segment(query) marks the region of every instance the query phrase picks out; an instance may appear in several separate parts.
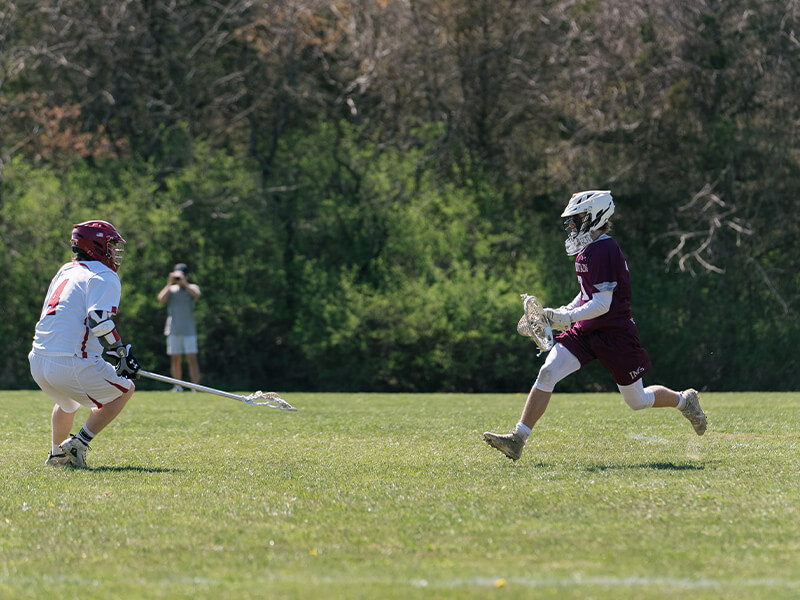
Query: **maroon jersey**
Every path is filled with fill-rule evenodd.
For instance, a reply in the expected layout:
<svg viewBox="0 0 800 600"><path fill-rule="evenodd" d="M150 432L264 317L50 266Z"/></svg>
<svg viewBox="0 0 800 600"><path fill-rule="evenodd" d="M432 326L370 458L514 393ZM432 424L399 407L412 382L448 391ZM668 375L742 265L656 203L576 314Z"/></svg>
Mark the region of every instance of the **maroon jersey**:
<svg viewBox="0 0 800 600"><path fill-rule="evenodd" d="M630 313L631 290L629 273L625 259L617 243L609 236L603 235L587 246L577 257L575 264L581 291L581 305L590 301L596 292L612 291L612 302L608 312L598 317L577 322L568 330L557 336L556 340L580 360L582 367L597 358L612 375L618 385L631 385L651 369L650 359L645 349L641 347L636 326Z"/></svg>
<svg viewBox="0 0 800 600"><path fill-rule="evenodd" d="M580 288L580 304L584 305L590 301L595 293L613 291L611 305L608 312L598 317L578 322L575 329L582 333L589 333L598 330L618 330L630 328L632 321L630 309L631 293L630 276L623 253L614 239L604 234L587 246L576 257L575 266Z"/></svg>

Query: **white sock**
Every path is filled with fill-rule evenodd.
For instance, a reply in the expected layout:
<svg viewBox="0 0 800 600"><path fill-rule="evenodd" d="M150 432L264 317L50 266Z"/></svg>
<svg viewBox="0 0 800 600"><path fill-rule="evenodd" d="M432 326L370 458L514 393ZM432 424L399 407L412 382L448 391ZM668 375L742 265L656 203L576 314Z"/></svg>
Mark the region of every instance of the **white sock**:
<svg viewBox="0 0 800 600"><path fill-rule="evenodd" d="M516 426L514 432L518 435L525 441L526 441L533 430L520 422Z"/></svg>
<svg viewBox="0 0 800 600"><path fill-rule="evenodd" d="M679 410L683 410L684 409L686 404L686 400L683 394L684 393L679 393L680 398L677 406L675 407Z"/></svg>
<svg viewBox="0 0 800 600"><path fill-rule="evenodd" d="M52 444L51 450L51 454L54 455L63 454L63 451L58 444Z"/></svg>
<svg viewBox="0 0 800 600"><path fill-rule="evenodd" d="M94 438L96 434L95 434L88 429L86 425L84 425L75 437L77 439L83 443L88 446L89 444Z"/></svg>

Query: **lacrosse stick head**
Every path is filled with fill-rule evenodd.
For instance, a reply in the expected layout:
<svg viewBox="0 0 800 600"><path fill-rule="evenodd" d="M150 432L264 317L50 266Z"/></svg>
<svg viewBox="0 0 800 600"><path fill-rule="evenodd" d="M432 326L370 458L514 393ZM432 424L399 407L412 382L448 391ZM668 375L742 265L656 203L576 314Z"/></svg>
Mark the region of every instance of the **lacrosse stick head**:
<svg viewBox="0 0 800 600"><path fill-rule="evenodd" d="M551 325L544 313L544 309L538 299L534 296L526 294L520 294L523 300L524 310L524 314L520 319L517 325L517 330L520 335L532 338L539 348L539 355L552 349L554 342Z"/></svg>
<svg viewBox="0 0 800 600"><path fill-rule="evenodd" d="M243 398L243 402L248 405L265 406L279 410L292 411L298 410L291 405L278 394L274 392L266 392L258 391Z"/></svg>

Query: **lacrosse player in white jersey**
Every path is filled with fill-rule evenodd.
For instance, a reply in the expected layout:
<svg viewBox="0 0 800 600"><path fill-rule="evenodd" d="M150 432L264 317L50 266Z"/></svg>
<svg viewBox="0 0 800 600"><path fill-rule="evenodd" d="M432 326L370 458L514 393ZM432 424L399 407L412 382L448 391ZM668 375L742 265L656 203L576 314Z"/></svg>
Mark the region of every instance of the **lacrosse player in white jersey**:
<svg viewBox="0 0 800 600"><path fill-rule="evenodd" d="M29 355L31 374L38 385L56 403L52 412L52 446L45 465L86 467L86 454L90 443L122 410L133 394L135 387L132 380L140 368L131 351L131 345L123 343L116 329L114 321L120 302L121 286L117 271L120 265L125 241L112 224L104 221L92 220L75 225L70 236L74 259L61 267L51 282L35 332L32 350ZM77 434L70 434L76 412L81 405L92 409L90 416ZM116 367L104 360L103 355L114 361Z"/></svg>
<svg viewBox="0 0 800 600"><path fill-rule="evenodd" d="M556 384L596 358L612 376L626 403L634 410L656 407L677 407L691 423L697 435L703 435L707 423L706 416L700 406L697 392L691 388L680 393L659 385L644 387L642 377L651 367L650 359L639 341L638 330L630 312L631 290L630 277L625 259L615 240L608 235L610 227L609 219L615 210L611 192L591 190L574 194L562 214L568 237L565 243L567 255L576 256L575 265L580 292L569 304L556 309L545 308L544 313L553 329L562 330L548 354L528 397L519 422L513 431L507 434L484 433L484 441L513 460L518 460L533 426L544 413Z"/></svg>

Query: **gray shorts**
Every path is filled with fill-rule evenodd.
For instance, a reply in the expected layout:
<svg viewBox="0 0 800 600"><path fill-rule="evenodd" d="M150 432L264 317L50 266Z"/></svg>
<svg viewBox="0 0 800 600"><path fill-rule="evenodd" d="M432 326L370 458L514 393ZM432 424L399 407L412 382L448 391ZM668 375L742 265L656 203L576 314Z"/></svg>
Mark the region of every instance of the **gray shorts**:
<svg viewBox="0 0 800 600"><path fill-rule="evenodd" d="M169 334L166 339L167 349L167 355L197 354L198 351L197 336L184 336L173 334Z"/></svg>

